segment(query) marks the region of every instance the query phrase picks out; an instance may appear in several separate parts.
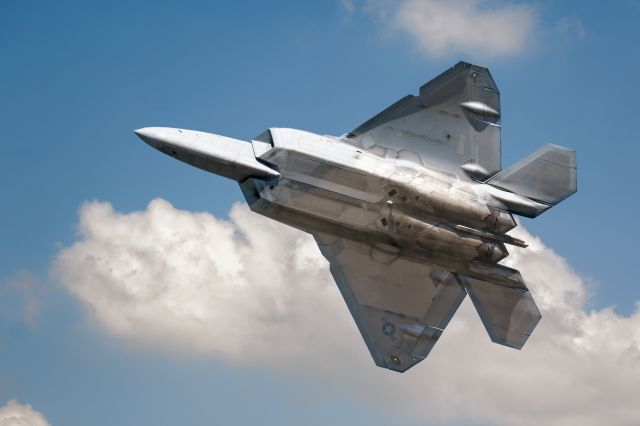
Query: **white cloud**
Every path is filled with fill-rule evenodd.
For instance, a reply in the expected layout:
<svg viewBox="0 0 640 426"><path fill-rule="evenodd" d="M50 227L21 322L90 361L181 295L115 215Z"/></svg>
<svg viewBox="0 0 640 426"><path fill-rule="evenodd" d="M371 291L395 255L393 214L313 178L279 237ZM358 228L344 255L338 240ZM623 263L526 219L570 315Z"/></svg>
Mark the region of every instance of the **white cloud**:
<svg viewBox="0 0 640 426"><path fill-rule="evenodd" d="M640 406L636 402L640 371L640 310L625 318L610 309L587 311L585 283L558 255L521 229L518 234L532 245L526 249L513 249L507 263L522 270L544 317L522 352L492 344L471 304L466 300L427 360L402 375L375 367L311 237L250 212L245 205L234 205L228 222L206 213L193 213L175 209L167 201L156 199L145 210L126 214L115 212L109 203L90 202L80 210L79 241L58 253L54 272L67 289L91 310L93 319L105 330L128 340L189 353L213 354L230 362L258 364L285 372L306 375L307 379L362 397L378 407L387 406L392 413L403 412L422 420L445 422L476 421L497 424L557 424L561 425L640 424Z"/></svg>
<svg viewBox="0 0 640 426"><path fill-rule="evenodd" d="M306 351L301 339L288 339L285 330L298 334L300 326L312 323L317 313L314 306L299 303L308 294L312 294L321 308L332 305L337 293L317 251L309 239L292 229L250 213L245 206L235 206L231 212L232 222L220 220L206 213L193 213L177 210L164 200L155 199L145 211L123 215L116 213L108 203L89 203L82 208L79 229L83 239L60 253L57 260L57 274L68 289L91 309L97 321L113 334L169 345L176 350L212 352L230 359L254 359L277 345L283 353ZM310 329L305 332L310 338L319 333L327 334L322 339L331 338L331 331ZM347 320L340 307L335 306L334 310Z"/></svg>
<svg viewBox="0 0 640 426"><path fill-rule="evenodd" d="M369 0L367 9L380 16L384 24L408 34L424 54L434 57L455 54L463 54L476 59L483 59L520 53L531 45L533 34L536 29L538 18L537 9L530 5L505 1L487 0L403 0L399 2L392 2L384 0Z"/></svg>
<svg viewBox="0 0 640 426"><path fill-rule="evenodd" d="M41 413L34 410L29 404L23 405L13 400L9 400L6 405L0 408L0 426L48 426L50 425Z"/></svg>

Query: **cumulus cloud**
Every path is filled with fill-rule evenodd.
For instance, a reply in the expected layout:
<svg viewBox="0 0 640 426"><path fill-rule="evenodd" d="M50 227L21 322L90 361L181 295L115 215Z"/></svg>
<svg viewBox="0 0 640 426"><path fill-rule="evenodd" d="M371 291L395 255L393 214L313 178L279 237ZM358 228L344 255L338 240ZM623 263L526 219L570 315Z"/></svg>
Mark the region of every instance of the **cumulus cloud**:
<svg viewBox="0 0 640 426"><path fill-rule="evenodd" d="M65 288L88 308L97 325L108 332L128 340L174 351L215 355L229 362L248 363L295 374L368 400L374 405L432 422L475 421L496 424L558 424L563 425L640 424L640 407L636 402L640 371L640 310L623 317L611 309L587 310L586 284L559 255L522 229L516 235L531 243L528 249L513 248L507 263L521 270L544 316L522 352L492 344L470 302L465 301L427 360L402 375L375 367L318 250L310 236L254 214L245 205L234 205L227 221L205 213L192 213L174 208L167 201L156 199L143 211L121 214L104 202L90 202L81 207L78 241L58 254L54 272Z"/></svg>
<svg viewBox="0 0 640 426"><path fill-rule="evenodd" d="M477 58L487 58L512 55L520 52L530 46L538 19L537 9L530 5L505 1L485 0L404 0L400 2L391 2L383 0L370 0L367 9L378 15L384 24L409 35L423 53L433 57L452 54L462 54Z"/></svg>
<svg viewBox="0 0 640 426"><path fill-rule="evenodd" d="M295 230L253 214L245 206L235 205L230 213L231 221L220 220L207 213L192 213L175 209L167 201L156 199L150 203L146 211L120 215L107 203L88 203L81 209L79 229L81 240L58 255L55 272L70 292L89 307L99 324L114 334L169 346L176 350L211 352L229 359L256 359L277 346L282 353L297 357L296 353L308 349L302 345L301 332L311 341L323 333L322 341L333 336L325 327L301 330L326 313L317 311L328 306L342 314L341 306L332 306L337 294L324 263L310 239ZM300 304L309 294L313 303ZM287 333L295 334L299 338L293 339Z"/></svg>
<svg viewBox="0 0 640 426"><path fill-rule="evenodd" d="M23 405L14 400L9 400L6 405L0 408L0 426L51 426L42 414L34 410L29 404Z"/></svg>

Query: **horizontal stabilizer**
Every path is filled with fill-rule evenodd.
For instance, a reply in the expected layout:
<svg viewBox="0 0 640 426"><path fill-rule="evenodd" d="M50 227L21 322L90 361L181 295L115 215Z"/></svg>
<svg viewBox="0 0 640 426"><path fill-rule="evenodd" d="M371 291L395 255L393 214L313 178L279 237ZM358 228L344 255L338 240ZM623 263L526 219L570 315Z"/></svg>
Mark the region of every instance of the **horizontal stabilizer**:
<svg viewBox="0 0 640 426"><path fill-rule="evenodd" d="M474 305L492 341L512 348L521 349L542 317L528 290L503 286L461 275L458 275Z"/></svg>
<svg viewBox="0 0 640 426"><path fill-rule="evenodd" d="M507 169L502 171L490 179L487 183L498 188L503 189L537 202L552 206L560 202L577 191L577 179L576 151L550 144L544 146L537 151Z"/></svg>

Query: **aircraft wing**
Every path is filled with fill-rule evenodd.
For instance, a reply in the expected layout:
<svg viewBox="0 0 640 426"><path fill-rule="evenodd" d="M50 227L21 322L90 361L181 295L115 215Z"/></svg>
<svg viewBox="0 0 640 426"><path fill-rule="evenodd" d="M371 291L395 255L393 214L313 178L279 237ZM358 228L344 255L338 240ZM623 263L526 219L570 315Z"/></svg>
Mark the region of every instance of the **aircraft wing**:
<svg viewBox="0 0 640 426"><path fill-rule="evenodd" d="M314 236L323 255L330 263L331 272L355 321L376 365L400 372L404 371L426 358L449 322L468 293L492 341L512 348L521 349L540 320L541 315L518 271L513 270L521 284L515 288L455 273L435 264L420 263L393 252L390 248L376 247L337 236L315 232Z"/></svg>
<svg viewBox="0 0 640 426"><path fill-rule="evenodd" d="M345 135L365 148L387 156L396 154L398 159L417 162L455 173L460 167L475 179L483 181L501 171L500 93L488 69L464 62L460 62L421 87L418 95L407 95Z"/></svg>
<svg viewBox="0 0 640 426"><path fill-rule="evenodd" d="M427 356L466 295L465 289L450 272L436 265L422 264L371 246L329 234L313 233L323 255L329 260L331 272L376 364L381 367L402 372L421 361Z"/></svg>

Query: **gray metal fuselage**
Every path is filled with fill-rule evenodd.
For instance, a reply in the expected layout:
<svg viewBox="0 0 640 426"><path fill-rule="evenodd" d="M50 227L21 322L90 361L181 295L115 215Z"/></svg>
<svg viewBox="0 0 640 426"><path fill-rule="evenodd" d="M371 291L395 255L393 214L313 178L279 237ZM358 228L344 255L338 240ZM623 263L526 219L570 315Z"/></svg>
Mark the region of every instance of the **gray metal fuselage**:
<svg viewBox="0 0 640 426"><path fill-rule="evenodd" d="M421 164L420 160L401 150L386 149L371 153L342 137L323 136L294 129L272 128L251 143L222 136L191 130L167 128L145 128L135 132L152 146L170 156L199 168L238 181L250 208L258 213L307 232L339 235L372 246L371 256L385 263L391 263L400 255L425 263L439 265L478 279L498 282L505 286L519 288L524 285L518 271L495 264L508 255L505 243L523 246L523 242L505 234L517 225L507 208L510 204L542 211L545 206L506 191L473 181L464 174L458 175Z"/></svg>
<svg viewBox="0 0 640 426"><path fill-rule="evenodd" d="M400 254L422 262L433 263L482 279L503 280L506 286L519 286L519 279L513 282L512 269L500 267L494 265L508 255L504 242L521 245L521 241L510 238L505 233L516 226L514 219L483 187L487 186L459 176L427 167L389 152L384 156L369 153L340 138L319 135L292 129L271 129L270 141L251 141L256 158L279 171L279 178L250 178L241 183L243 193L253 211L307 232L339 235L371 245L376 251L373 255L391 262Z"/></svg>

